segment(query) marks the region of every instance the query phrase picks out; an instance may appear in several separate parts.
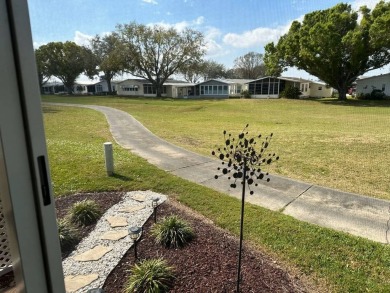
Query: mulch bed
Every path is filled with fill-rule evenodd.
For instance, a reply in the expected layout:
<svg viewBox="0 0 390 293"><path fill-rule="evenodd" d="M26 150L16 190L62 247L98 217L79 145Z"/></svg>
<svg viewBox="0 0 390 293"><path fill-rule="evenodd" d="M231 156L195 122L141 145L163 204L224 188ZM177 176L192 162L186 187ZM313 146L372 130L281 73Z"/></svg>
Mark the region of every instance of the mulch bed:
<svg viewBox="0 0 390 293"><path fill-rule="evenodd" d="M163 257L169 264L175 268L176 278L171 292L236 292L238 244L238 239L227 232L217 227L209 220L173 200L169 200L158 207L157 216L157 221L171 214L177 215L190 223L197 237L182 249L167 249L156 243L154 239L149 232L154 222L152 216L143 227L144 232L137 246L139 260ZM248 245L244 245L242 257L242 279L240 287L241 292L317 292L317 289L301 278L278 265L276 261ZM58 198L56 202L57 217L61 218L65 216L72 204L83 199L93 199L104 211L121 200L123 193L106 192L102 193L79 194ZM105 293L114 293L123 292L124 285L129 275L129 270L134 263L134 251L132 247L124 256L115 269L110 273L103 287ZM93 229L94 225L80 229L80 234L83 238ZM67 255L72 251L65 251L63 257ZM0 289L2 283L0 277Z"/></svg>

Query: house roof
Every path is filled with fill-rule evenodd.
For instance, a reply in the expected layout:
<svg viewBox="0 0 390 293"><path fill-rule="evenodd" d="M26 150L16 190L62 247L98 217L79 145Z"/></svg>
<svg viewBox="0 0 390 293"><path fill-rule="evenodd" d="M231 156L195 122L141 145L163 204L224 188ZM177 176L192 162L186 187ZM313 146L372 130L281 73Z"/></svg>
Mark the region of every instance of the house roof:
<svg viewBox="0 0 390 293"><path fill-rule="evenodd" d="M385 76L389 76L390 79L390 73L385 73L387 74L382 74L374 76L361 76L355 81L357 82L370 79L381 77Z"/></svg>
<svg viewBox="0 0 390 293"><path fill-rule="evenodd" d="M248 79L210 79L197 84L198 85L212 81L215 81L227 84L244 84L254 80Z"/></svg>
<svg viewBox="0 0 390 293"><path fill-rule="evenodd" d="M301 78L295 77L287 77L283 76L277 77L267 76L251 81L257 81L269 78L277 78L277 79L289 81L303 83L313 83L318 84L325 85L327 84L321 81L317 81L309 80Z"/></svg>

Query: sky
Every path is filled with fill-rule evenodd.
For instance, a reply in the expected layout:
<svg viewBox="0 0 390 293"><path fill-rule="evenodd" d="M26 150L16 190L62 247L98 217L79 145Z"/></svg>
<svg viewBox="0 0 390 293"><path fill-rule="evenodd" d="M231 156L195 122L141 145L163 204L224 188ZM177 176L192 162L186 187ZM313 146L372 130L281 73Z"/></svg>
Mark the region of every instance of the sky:
<svg viewBox="0 0 390 293"><path fill-rule="evenodd" d="M259 53L264 53L264 46L271 41L277 42L281 35L286 34L293 20L302 20L305 14L317 10L330 8L340 2L339 0L213 0L69 0L28 0L34 47L38 47L51 41L73 41L80 45L87 45L92 36L105 34L115 30L116 25L129 23L134 21L141 24L152 25L156 24L168 27L173 27L180 31L186 28L190 28L203 32L206 43L206 53L205 58L224 64L226 68L232 68L236 58L252 51ZM363 4L372 9L380 0L344 0L357 10ZM282 75L313 79L317 79L303 71L292 68ZM371 76L390 72L390 65L385 68L369 72L365 75Z"/></svg>

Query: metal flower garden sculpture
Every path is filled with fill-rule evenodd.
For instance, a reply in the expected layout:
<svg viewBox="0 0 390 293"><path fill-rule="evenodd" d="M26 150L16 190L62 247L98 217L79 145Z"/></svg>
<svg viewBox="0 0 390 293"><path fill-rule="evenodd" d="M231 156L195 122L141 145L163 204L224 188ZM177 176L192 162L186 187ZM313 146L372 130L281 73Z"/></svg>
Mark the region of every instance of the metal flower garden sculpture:
<svg viewBox="0 0 390 293"><path fill-rule="evenodd" d="M240 237L238 263L237 276L237 293L239 289L241 277L241 261L243 234L243 227L244 213L246 186L248 186L251 195L255 193L251 188L252 185L258 186L257 180L266 180L268 183L270 180L268 172L263 172L263 166L269 165L273 162L278 160L280 158L274 153L266 153L268 147L273 134L264 138L260 145L258 140L261 140L262 136L261 134L257 136L248 138L248 134L247 130L249 126L248 123L236 139L234 138L231 133L227 134L226 130L222 133L224 134L225 146L222 148L218 148L217 151L212 151L212 155L215 156L221 160L222 166L217 169L222 173L215 176L215 180L222 176L228 176L228 179L232 181L230 185L231 188L237 188L237 181L241 183L242 189L241 215L240 226Z"/></svg>

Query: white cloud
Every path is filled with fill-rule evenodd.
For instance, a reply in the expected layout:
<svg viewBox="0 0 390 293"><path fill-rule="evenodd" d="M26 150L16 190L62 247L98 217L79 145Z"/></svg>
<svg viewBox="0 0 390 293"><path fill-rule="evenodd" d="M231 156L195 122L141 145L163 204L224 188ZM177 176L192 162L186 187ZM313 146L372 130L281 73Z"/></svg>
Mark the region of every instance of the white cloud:
<svg viewBox="0 0 390 293"><path fill-rule="evenodd" d="M200 16L195 19L191 21L185 21L179 22L172 24L164 22L152 23L148 24L148 26L152 26L156 25L160 26L164 28L173 28L177 30L178 32L182 32L184 30L189 27L191 28L199 26L203 24L204 22L204 17L202 16Z"/></svg>
<svg viewBox="0 0 390 293"><path fill-rule="evenodd" d="M268 43L278 41L279 37L288 31L289 26L279 26L281 27L273 28L260 27L249 31L247 31L241 34L231 33L226 34L223 38L223 42L228 45L239 48L246 48L256 46L263 46Z"/></svg>
<svg viewBox="0 0 390 293"><path fill-rule="evenodd" d="M353 0L355 1L351 1L350 3L353 9L357 10L362 6L366 6L370 9L373 9L375 6L379 1L380 0Z"/></svg>
<svg viewBox="0 0 390 293"><path fill-rule="evenodd" d="M228 52L221 44L219 44L217 40L220 39L220 38L222 34L220 30L214 27L208 27L205 32L204 34L205 42L205 48L207 57L214 57L223 56L229 53Z"/></svg>
<svg viewBox="0 0 390 293"><path fill-rule="evenodd" d="M252 30L246 31L240 34L234 33L227 33L223 38L223 42L228 45L238 48L246 48L263 46L270 42L277 42L279 38L283 35L287 33L293 21L291 21L285 25L281 25L273 28L269 27L259 27ZM304 14L295 20L302 22L304 17Z"/></svg>
<svg viewBox="0 0 390 293"><path fill-rule="evenodd" d="M204 23L204 17L203 16L200 16L192 22L195 23L193 24L200 25Z"/></svg>
<svg viewBox="0 0 390 293"><path fill-rule="evenodd" d="M33 44L33 48L36 49L38 49L40 46L45 45L48 43L46 42L35 42L34 40Z"/></svg>
<svg viewBox="0 0 390 293"><path fill-rule="evenodd" d="M75 34L74 38L74 42L78 45L83 46L87 46L90 44L90 40L94 37L89 35L79 32L81 31L76 31Z"/></svg>
<svg viewBox="0 0 390 293"><path fill-rule="evenodd" d="M157 5L159 3L157 1L153 0L142 0L142 2L146 2L145 3Z"/></svg>

